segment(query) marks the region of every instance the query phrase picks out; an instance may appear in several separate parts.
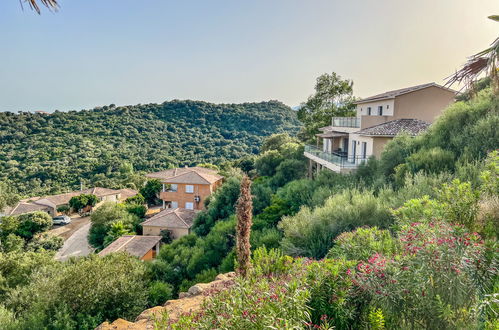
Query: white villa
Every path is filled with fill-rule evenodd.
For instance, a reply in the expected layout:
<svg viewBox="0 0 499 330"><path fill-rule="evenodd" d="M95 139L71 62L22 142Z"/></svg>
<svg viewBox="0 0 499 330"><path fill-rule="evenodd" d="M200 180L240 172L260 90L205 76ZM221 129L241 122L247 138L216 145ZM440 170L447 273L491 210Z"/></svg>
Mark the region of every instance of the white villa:
<svg viewBox="0 0 499 330"><path fill-rule="evenodd" d="M356 101L356 117L336 117L332 118L331 126L321 128L322 133L317 134L317 146L306 146L304 154L309 160L309 175L312 175L314 167L318 171L324 168L340 173L347 173L355 169L359 164L363 163L373 156L379 157L386 143L402 132L415 136L427 129L449 104L453 102L457 92L434 83L430 83L416 86L390 91Z"/></svg>

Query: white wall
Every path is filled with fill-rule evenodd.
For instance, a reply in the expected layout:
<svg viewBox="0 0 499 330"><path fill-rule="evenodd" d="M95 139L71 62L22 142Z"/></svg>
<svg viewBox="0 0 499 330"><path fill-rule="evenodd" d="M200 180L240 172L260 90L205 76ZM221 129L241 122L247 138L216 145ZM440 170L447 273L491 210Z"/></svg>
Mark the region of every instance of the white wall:
<svg viewBox="0 0 499 330"><path fill-rule="evenodd" d="M357 117L363 116L367 116L368 114L368 107L371 107L371 116L378 116L378 106L383 106L383 116L393 116L394 112L394 99L388 99L390 100L386 100L374 102L359 104L357 105L356 109L357 113Z"/></svg>
<svg viewBox="0 0 499 330"><path fill-rule="evenodd" d="M357 134L350 134L349 137L349 147L348 154L349 158L352 157L351 159L353 162L353 143L356 143L356 152L355 156L360 157L362 152L362 142L366 142L367 143L366 148L366 156L367 158L373 155L373 138L364 136L361 136Z"/></svg>

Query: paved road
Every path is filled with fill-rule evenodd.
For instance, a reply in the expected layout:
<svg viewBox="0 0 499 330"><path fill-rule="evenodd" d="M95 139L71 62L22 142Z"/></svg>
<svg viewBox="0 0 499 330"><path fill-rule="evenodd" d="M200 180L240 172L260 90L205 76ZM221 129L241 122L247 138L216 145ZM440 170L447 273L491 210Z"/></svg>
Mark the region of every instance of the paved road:
<svg viewBox="0 0 499 330"><path fill-rule="evenodd" d="M91 225L92 224L88 223L83 226L74 232L65 242L63 246L57 253L55 257L57 261L58 260L63 261L73 256L85 256L91 253L93 249L88 245L87 236Z"/></svg>

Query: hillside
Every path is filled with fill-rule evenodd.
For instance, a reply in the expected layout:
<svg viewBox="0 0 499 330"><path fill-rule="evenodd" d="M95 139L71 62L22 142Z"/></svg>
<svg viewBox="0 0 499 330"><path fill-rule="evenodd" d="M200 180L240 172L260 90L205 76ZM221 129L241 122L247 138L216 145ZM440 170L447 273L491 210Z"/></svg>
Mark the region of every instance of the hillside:
<svg viewBox="0 0 499 330"><path fill-rule="evenodd" d="M237 104L214 104L196 101L175 101L153 104L116 107L112 105L83 111L57 112L49 115L25 113L0 113L0 179L26 195L53 193L78 187L81 178L85 184L98 184L106 186L118 186L120 177L131 171L131 164L135 171L152 171L174 166L192 165L206 162L215 164L257 153L264 137L274 133L284 132L295 133L299 125L294 111L278 101Z"/></svg>

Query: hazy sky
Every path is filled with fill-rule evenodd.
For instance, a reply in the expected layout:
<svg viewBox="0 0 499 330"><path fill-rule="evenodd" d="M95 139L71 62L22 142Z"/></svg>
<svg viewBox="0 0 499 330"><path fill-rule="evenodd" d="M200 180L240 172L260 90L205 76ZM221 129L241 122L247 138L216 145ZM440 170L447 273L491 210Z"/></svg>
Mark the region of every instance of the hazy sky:
<svg viewBox="0 0 499 330"><path fill-rule="evenodd" d="M354 80L355 95L360 97L384 91L433 81L440 83L472 54L487 47L499 33L499 24L485 18L499 12L499 0L344 0L340 1L290 0L201 0L197 1L137 0L60 0L61 10L56 13L45 12L40 16L26 8L22 12L18 0L0 0L0 111L59 110L81 109L114 103L119 105L156 102L174 99L191 99L215 102L241 102L277 99L291 106L298 105L312 93L316 77L322 73L335 71L344 77Z"/></svg>

